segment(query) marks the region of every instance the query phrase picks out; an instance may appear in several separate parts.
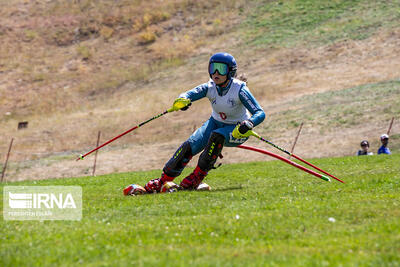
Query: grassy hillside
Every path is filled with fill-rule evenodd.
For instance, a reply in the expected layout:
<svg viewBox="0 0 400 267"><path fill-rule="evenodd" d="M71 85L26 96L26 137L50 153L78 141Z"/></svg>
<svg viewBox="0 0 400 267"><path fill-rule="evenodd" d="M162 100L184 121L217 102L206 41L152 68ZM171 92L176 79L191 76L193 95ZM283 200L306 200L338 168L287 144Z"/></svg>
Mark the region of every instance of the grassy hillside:
<svg viewBox="0 0 400 267"><path fill-rule="evenodd" d="M96 0L76 1L34 2L17 0L12 2L2 1L5 5L0 14L2 25L0 34L3 38L1 49L1 71L5 73L9 79L3 86L0 113L11 112L13 117L18 117L51 112L70 112L87 106L92 110L94 105L104 102L111 95L129 83L131 87L139 87L154 78L153 72L158 73L167 68L184 64L184 60L199 53L198 48L204 44L206 39L214 40L216 35L224 34L239 22L228 24L226 20L216 19L216 13L231 21L236 21L235 9L226 9L222 2L213 0L199 2L182 0L172 1L106 1ZM234 6L243 6L246 1L233 1Z"/></svg>
<svg viewBox="0 0 400 267"><path fill-rule="evenodd" d="M399 28L399 4L395 2L358 0L329 2L316 0L264 1L231 1L230 8L219 0L195 1L180 0L174 1L122 1L114 2L97 0L56 2L30 2L17 0L12 2L7 1L1 12L1 23L0 34L3 38L1 71L9 78L2 86L1 113L11 112L12 116L18 118L35 114L72 111L87 106L93 110L92 104L107 102L107 97L128 86L127 92L159 78L159 73L169 68L183 65L190 68L191 58L203 55L207 57L217 49L235 51L238 58L258 55L251 50L273 47L278 49L298 45L306 46L330 44L345 40L356 40L365 39L380 31Z"/></svg>
<svg viewBox="0 0 400 267"><path fill-rule="evenodd" d="M386 132L393 114L400 114L400 81L389 81L340 90L307 95L269 106L267 112L267 121L254 129L263 137L288 150L292 147L293 142L301 122L305 123L296 146L295 154L305 158L321 157L326 156L355 155L359 147L360 140L370 140L370 151L376 154L380 144L379 138L382 133ZM173 127L168 124L175 120L184 120L187 112L181 112L174 114L169 114L151 124L144 127L117 141L115 146L109 145L100 150L97 169L97 173L125 172L134 170L161 169L179 144L170 143L158 144L156 149L150 149L149 145L136 143L156 125L160 124L169 129L176 134L183 132L188 135L193 129L193 124L186 125L182 122L181 127ZM8 168L6 180L12 181L29 178L36 179L88 175L92 173L93 159L92 155L80 162L75 162L76 156L89 150L81 150L40 157L32 154L33 160L21 162L11 162ZM260 156L256 155L248 156L247 153L235 148L225 148L223 152L224 156L223 163L261 160ZM389 147L393 153L400 153L400 123L396 116L391 132ZM247 143L259 146L268 146L260 141L251 138ZM190 108L197 111L202 103L196 103ZM197 159L192 159L191 166L197 163ZM39 140L45 145L47 140ZM103 136L103 142L108 138ZM157 137L152 137L158 142Z"/></svg>
<svg viewBox="0 0 400 267"><path fill-rule="evenodd" d="M320 45L324 45L337 42L340 40L353 39L359 40L368 38L382 28L399 27L399 5L394 1L376 1L360 0L338 1L310 0L290 0L288 1L257 1L260 3L254 12L248 16L244 23L249 44L259 47L265 47L271 45L280 47L297 45L300 43L307 46Z"/></svg>
<svg viewBox="0 0 400 267"><path fill-rule="evenodd" d="M180 192L173 194L148 195L137 197L123 197L122 192L123 186L132 183L143 183L159 172L141 172L107 175L99 177L74 178L12 183L7 185L80 185L83 189L83 217L81 221L0 221L0 262L2 266L25 266L72 265L105 266L114 265L213 266L398 266L400 262L399 180L399 154L388 156L348 157L312 160L313 163L343 179L347 184L327 183L279 161L228 165L211 172L206 181L214 188L212 192Z"/></svg>
<svg viewBox="0 0 400 267"><path fill-rule="evenodd" d="M254 1L234 0L228 6L221 0L193 1L184 0L164 1L104 1L96 0L74 1L0 1L4 5L0 12L0 35L2 39L0 51L0 156L4 159L11 137L15 138L11 163L12 179L32 179L44 177L76 176L80 173L88 173L89 165L58 164L60 159L72 159L78 154L94 147L98 131L102 130L102 140L106 140L167 109L178 94L208 80L207 62L210 55L217 51L228 51L235 55L239 64L239 73L246 72L249 78L249 87L267 113L267 119L260 128L261 133L287 147L291 145L298 123L305 122L304 138L299 144L299 154L309 157L350 155L363 137L374 140L387 129L390 118L398 115L395 108L383 109L382 117L374 116L375 111L386 105L393 106L398 102L398 94L392 93L389 99L368 100L370 107L343 115L335 112L315 114L318 110L308 101L305 109L293 102L305 95L323 92L345 90L340 96L340 101L353 97L351 89L369 85L376 89L400 78L400 45L399 4L395 1L340 0L336 1L303 0L277 1ZM99 173L160 168L177 146L209 117L210 109L207 101L198 101L187 113L177 113L156 121L142 131L125 137L110 145L104 156L105 169L99 169ZM355 122L358 112L368 117L368 127ZM301 112L312 112L306 119L289 111L295 106ZM17 131L18 121L29 121L29 129ZM393 133L395 143L399 130L396 118ZM333 140L340 140L338 149L331 150ZM329 103L332 109L340 107L341 103ZM351 104L363 109L355 100ZM147 158L140 157L147 151ZM310 146L310 140L316 143Z"/></svg>
<svg viewBox="0 0 400 267"><path fill-rule="evenodd" d="M296 149L309 157L320 156L324 153L330 155L353 155L359 147L360 141L366 139L370 141L370 148L375 154L381 145L379 139L380 135L387 132L392 116L396 116L396 124L392 128L389 148L399 153L400 145L400 138L398 120L396 114L400 114L400 81L396 80L361 86L342 90L308 95L278 104L272 107L270 122L262 125L258 131L267 136L271 136L284 142L294 136L299 127L301 121L305 124L301 137L301 141ZM331 147L327 150L322 152L317 147ZM316 138L320 135L324 138Z"/></svg>

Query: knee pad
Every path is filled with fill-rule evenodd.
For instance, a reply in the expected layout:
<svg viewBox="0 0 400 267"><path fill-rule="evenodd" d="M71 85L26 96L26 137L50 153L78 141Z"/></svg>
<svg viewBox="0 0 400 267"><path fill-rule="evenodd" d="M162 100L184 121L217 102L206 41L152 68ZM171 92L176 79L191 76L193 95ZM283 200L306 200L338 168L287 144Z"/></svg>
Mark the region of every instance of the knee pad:
<svg viewBox="0 0 400 267"><path fill-rule="evenodd" d="M212 169L218 157L221 153L225 140L224 136L218 133L214 132L213 131L204 150L201 154L199 158L199 162L198 165L201 169L202 170L207 172Z"/></svg>
<svg viewBox="0 0 400 267"><path fill-rule="evenodd" d="M189 142L187 141L182 144L166 164L163 169L163 172L169 176L174 177L175 177L179 176L192 157L191 147Z"/></svg>

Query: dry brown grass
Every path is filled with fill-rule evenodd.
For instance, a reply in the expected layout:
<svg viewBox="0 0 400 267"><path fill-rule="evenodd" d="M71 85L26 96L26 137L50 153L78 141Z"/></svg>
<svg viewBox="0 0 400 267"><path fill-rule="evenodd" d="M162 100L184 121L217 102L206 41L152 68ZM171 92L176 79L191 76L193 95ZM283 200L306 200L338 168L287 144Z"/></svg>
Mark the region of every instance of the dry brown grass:
<svg viewBox="0 0 400 267"><path fill-rule="evenodd" d="M75 163L72 158L47 160L43 156L61 152L72 155L87 151L95 145L98 130L103 131L102 140L107 140L135 125L165 110L179 93L208 80L206 67L209 54L226 49L236 55L240 70L246 70L250 88L267 112L267 125L271 114L282 110L281 102L305 94L341 89L368 83L400 78L400 30L382 32L364 41L348 41L312 49L299 47L287 49L274 49L241 51L237 44L241 41L235 34L235 23L239 23L239 16L231 9L227 9L222 1L139 1L137 5L129 1L110 2L100 1L65 1L61 2L31 1L14 1L1 10L0 19L2 44L0 48L0 152L3 157L11 137L16 137L11 162L18 164L10 168L9 179L19 179L76 176L88 173L91 160ZM170 114L117 141L101 153L99 173L160 168L174 151L176 147L209 117L210 107L205 99L194 104L190 111ZM332 139L342 137L337 145L351 148L350 144L359 143L359 137L343 138L347 135L354 134L360 129L350 129L323 136L306 127L296 150L305 157L333 156L353 153L353 150L331 150ZM282 146L290 147L296 128L270 137ZM246 160L245 154L236 149L226 149L224 162L236 162ZM383 125L376 124L362 131L371 138L381 131ZM140 42L141 36L149 30L156 36L152 42ZM29 120L29 129L16 131L19 120ZM216 12L221 12L228 20L216 19ZM245 8L245 1L236 1L232 4ZM247 160L262 160L255 155ZM260 129L260 134L270 135ZM48 25L49 35L45 30Z"/></svg>
<svg viewBox="0 0 400 267"><path fill-rule="evenodd" d="M151 78L146 70L152 65L164 60L173 61L195 55L195 49L204 42L197 38L203 34L203 25L212 19L217 12L224 12L224 5L219 1L182 1L120 1L116 2L100 1L17 1L3 9L0 21L2 37L0 60L1 71L6 75L4 79L6 84L2 85L2 103L0 113L9 112L18 115L45 113L49 111L75 109L80 107L82 98L97 99L97 95L110 95L122 85L128 82L144 82ZM47 94L48 103L43 104L42 100L31 96ZM223 23L219 23L222 27L226 28ZM203 8L210 7L211 11ZM60 104L58 99L63 99ZM56 90L61 92L49 92Z"/></svg>

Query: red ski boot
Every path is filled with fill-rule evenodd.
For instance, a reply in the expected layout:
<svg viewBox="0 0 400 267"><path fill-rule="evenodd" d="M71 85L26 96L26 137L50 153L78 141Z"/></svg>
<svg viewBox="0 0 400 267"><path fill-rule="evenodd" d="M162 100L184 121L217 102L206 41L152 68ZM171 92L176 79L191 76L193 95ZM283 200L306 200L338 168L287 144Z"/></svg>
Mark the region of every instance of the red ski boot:
<svg viewBox="0 0 400 267"><path fill-rule="evenodd" d="M169 176L164 173L162 173L161 178L155 179L150 180L145 186L145 190L149 193L159 193L164 183L168 182L173 181L175 177L173 177Z"/></svg>
<svg viewBox="0 0 400 267"><path fill-rule="evenodd" d="M130 195L141 195L147 193L147 191L141 186L136 184L132 184L128 186L123 190L123 194L127 196Z"/></svg>
<svg viewBox="0 0 400 267"><path fill-rule="evenodd" d="M201 170L199 166L197 166L192 173L181 181L180 186L182 188L185 190L195 190L201 183L207 174L208 172Z"/></svg>

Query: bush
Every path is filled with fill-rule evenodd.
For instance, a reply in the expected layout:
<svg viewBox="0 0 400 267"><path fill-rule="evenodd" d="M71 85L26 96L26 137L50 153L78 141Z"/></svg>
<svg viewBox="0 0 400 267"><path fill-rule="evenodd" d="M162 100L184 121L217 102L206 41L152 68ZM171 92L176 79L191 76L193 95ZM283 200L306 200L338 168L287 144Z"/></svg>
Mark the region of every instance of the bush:
<svg viewBox="0 0 400 267"><path fill-rule="evenodd" d="M84 60L89 60L92 56L90 49L87 46L81 45L76 48L76 51L79 57L80 57Z"/></svg>
<svg viewBox="0 0 400 267"><path fill-rule="evenodd" d="M155 32L149 29L147 29L147 30L139 34L139 44L144 45L152 43L156 40L156 36Z"/></svg>

